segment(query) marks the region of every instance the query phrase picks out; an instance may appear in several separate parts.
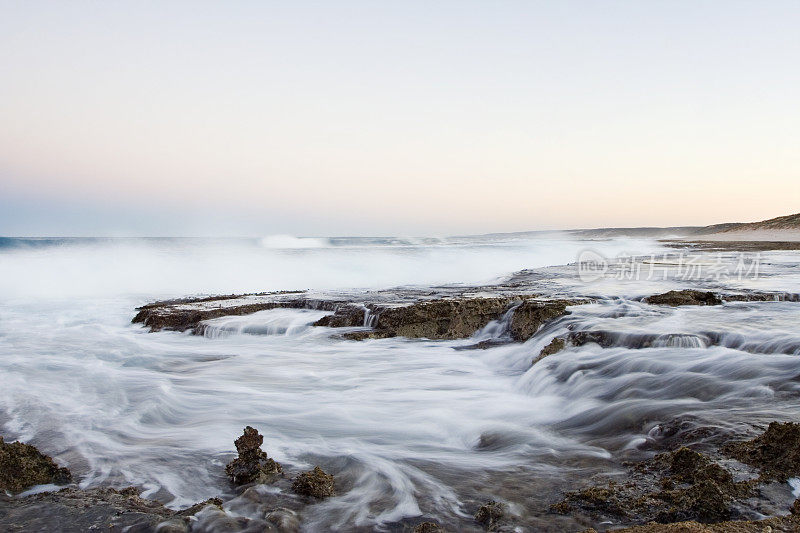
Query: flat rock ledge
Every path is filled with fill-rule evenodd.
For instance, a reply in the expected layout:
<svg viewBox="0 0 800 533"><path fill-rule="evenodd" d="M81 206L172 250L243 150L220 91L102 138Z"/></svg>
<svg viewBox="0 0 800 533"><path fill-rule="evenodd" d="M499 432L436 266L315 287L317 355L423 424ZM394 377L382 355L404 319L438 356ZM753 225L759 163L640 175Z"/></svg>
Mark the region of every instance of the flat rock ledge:
<svg viewBox="0 0 800 533"><path fill-rule="evenodd" d="M341 336L350 340L397 337L437 339L459 339L468 338L494 320L500 320L508 312L514 313L509 317L508 332L511 339L518 342L528 340L545 322L569 313L567 306L589 303L591 299L548 299L529 294L494 296L454 296L418 298L405 295L374 293L375 301L358 301L339 299L332 297L316 297L303 293L283 293L276 293L158 302L140 307L132 322L142 324L152 332L164 330L189 331L200 336L205 330L204 321L226 316L246 315L265 310L285 308L331 311L329 315L318 320L312 325L336 328L365 328L357 331L346 332Z"/></svg>

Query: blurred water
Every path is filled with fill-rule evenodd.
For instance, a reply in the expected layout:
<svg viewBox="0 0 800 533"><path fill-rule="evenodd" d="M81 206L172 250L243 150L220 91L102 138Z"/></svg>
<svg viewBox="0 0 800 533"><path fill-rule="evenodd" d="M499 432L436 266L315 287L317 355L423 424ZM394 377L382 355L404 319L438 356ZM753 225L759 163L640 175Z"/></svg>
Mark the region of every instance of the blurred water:
<svg viewBox="0 0 800 533"><path fill-rule="evenodd" d="M265 436L264 450L293 469L323 464L347 490L303 514L316 528L370 526L421 514L464 521L467 500L522 498L521 493L477 481L494 472L524 480L561 477L577 462L600 459L647 444L658 425L683 416L733 429L755 420L797 418L800 366L800 304L789 302L732 303L714 307L663 308L624 298L600 299L551 324L528 342L478 350L454 350L504 333L502 321L492 324L470 340L446 341L391 339L352 342L333 336L338 330L308 326L325 313L280 309L210 321L204 336L167 332L151 333L130 323L135 307L152 299L190 294L308 288L363 287L489 281L519 269L571 263L587 245L612 256L621 251L651 253L661 249L657 242L622 239L590 243L559 238L355 242L313 241L309 246L285 238L263 241L77 241L7 246L0 253L0 419L4 436L34 442L73 470L83 486L136 484L176 508L229 491L223 468L244 425L255 425ZM630 296L674 288L674 279L630 284L604 280L586 288L560 277L543 286ZM531 367L531 361L553 337L577 331L605 331L614 341L606 348L593 344L567 348ZM773 290L799 292L796 261L778 252L764 270ZM517 501L521 507L547 508L548 494ZM642 334L655 340L642 348Z"/></svg>

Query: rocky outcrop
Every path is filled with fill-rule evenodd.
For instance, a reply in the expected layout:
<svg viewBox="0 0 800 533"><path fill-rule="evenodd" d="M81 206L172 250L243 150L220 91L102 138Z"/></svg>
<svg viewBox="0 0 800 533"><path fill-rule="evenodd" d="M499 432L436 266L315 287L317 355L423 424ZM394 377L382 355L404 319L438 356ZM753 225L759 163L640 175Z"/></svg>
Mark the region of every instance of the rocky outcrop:
<svg viewBox="0 0 800 533"><path fill-rule="evenodd" d="M717 293L706 291L688 290L675 290L660 294L642 298L643 302L654 305L682 306L687 305L720 305L725 302L757 301L800 301L800 295L794 293L772 292L745 291L737 293Z"/></svg>
<svg viewBox="0 0 800 533"><path fill-rule="evenodd" d="M222 502L215 498L181 511L172 511L158 502L140 498L137 488L131 487L125 489L101 488L82 490L75 488L66 488L56 492L41 493L23 498L11 498L0 493L0 530L10 532L47 531L74 532L100 531L136 533L157 531L167 533L190 532L191 517L209 506L218 506Z"/></svg>
<svg viewBox="0 0 800 533"><path fill-rule="evenodd" d="M512 339L519 342L529 339L548 321L569 313L567 306L588 302L579 300L551 300L531 298L520 299L511 297L495 298L474 298L448 299L423 302L402 306L383 308L376 306L374 312L377 316L373 330L368 332L354 332L345 336L356 341L365 338L383 338L399 336L412 338L449 339L468 338L484 327L491 321L500 319L506 312L513 309L509 327L509 334Z"/></svg>
<svg viewBox="0 0 800 533"><path fill-rule="evenodd" d="M646 303L656 305L680 306L685 305L718 305L723 302L715 293L696 290L681 290L677 291L673 290L665 293L647 297L642 300Z"/></svg>
<svg viewBox="0 0 800 533"><path fill-rule="evenodd" d="M445 530L439 525L433 522L428 522L419 523L414 529L412 533L445 533Z"/></svg>
<svg viewBox="0 0 800 533"><path fill-rule="evenodd" d="M790 515L753 521L727 521L714 524L702 524L695 521L690 521L668 524L650 524L614 530L617 533L795 533L800 531L800 516ZM591 529L583 533L597 532Z"/></svg>
<svg viewBox="0 0 800 533"><path fill-rule="evenodd" d="M736 463L726 462L728 469L704 453L686 447L660 454L649 460L630 466L625 482L592 486L566 494L564 499L551 507L552 511L564 514L584 514L597 521L612 520L618 523L659 522L619 530L633 533L712 532L800 531L800 500L785 509L790 515L755 521L736 521L743 507L752 507L757 499L766 497L762 484L785 481L800 474L800 424L773 422L761 435L749 440L724 443L718 452L757 468L761 475L757 478L746 468L735 475L728 468L736 468ZM779 499L768 505L781 504Z"/></svg>
<svg viewBox="0 0 800 533"><path fill-rule="evenodd" d="M317 465L313 470L302 473L295 478L291 489L297 494L322 499L335 495L335 489L334 476L326 473Z"/></svg>
<svg viewBox="0 0 800 533"><path fill-rule="evenodd" d="M762 480L775 480L785 482L788 478L800 476L800 424L789 422L784 423L772 422L763 434L751 440L747 441L732 443L723 448L723 452L746 464L752 465L760 470Z"/></svg>
<svg viewBox="0 0 800 533"><path fill-rule="evenodd" d="M503 503L492 500L481 506L474 516L476 521L489 531L493 531L497 530L504 520L508 512L508 507Z"/></svg>
<svg viewBox="0 0 800 533"><path fill-rule="evenodd" d="M556 337L547 345L541 350L538 356L533 359L532 365L534 365L546 357L557 353L565 348L566 344L565 338Z"/></svg>
<svg viewBox="0 0 800 533"><path fill-rule="evenodd" d="M370 327L363 330L347 332L342 337L353 340L402 336L411 338L450 339L468 338L492 321L500 319L510 308L515 308L509 326L508 337L515 341L526 341L547 321L568 313L566 306L586 303L590 300L542 299L523 293L495 296L466 296L465 290L444 292L440 295L412 290L398 291L380 291L356 294L367 301L349 301L327 295L312 296L306 293L286 292L211 298L158 302L140 307L132 322L142 324L152 330L191 331L196 334L202 334L205 328L205 321L227 316L239 316L277 308L311 309L331 312L312 325L336 328Z"/></svg>
<svg viewBox="0 0 800 533"><path fill-rule="evenodd" d="M60 467L48 456L41 453L33 446L19 442L5 443L2 437L0 437L0 491L8 491L12 493L18 493L35 485L44 484L53 484L60 485L69 483L72 479L70 471L66 468Z"/></svg>
<svg viewBox="0 0 800 533"><path fill-rule="evenodd" d="M446 339L467 338L490 322L500 317L513 301L507 298L468 298L466 299L446 299L378 309L375 330L386 336L401 336L413 338Z"/></svg>
<svg viewBox="0 0 800 533"><path fill-rule="evenodd" d="M735 482L732 473L702 453L683 447L676 451L659 454L652 459L634 466L629 473L628 481L624 483L611 482L604 486L594 486L568 493L562 501L552 506L553 511L565 514L579 510L599 520L610 517L616 520L668 523L692 520L703 523L713 523L731 519L734 502L743 500L752 495L754 484L749 481Z"/></svg>
<svg viewBox="0 0 800 533"><path fill-rule="evenodd" d="M513 312L510 327L510 336L516 341L525 341L532 337L541 327L544 323L561 316L568 314L566 307L569 305L574 305L581 302L570 300L543 300L525 299Z"/></svg>
<svg viewBox="0 0 800 533"><path fill-rule="evenodd" d="M247 426L244 430L243 435L236 439L235 445L239 455L226 466L226 473L235 486L251 483L269 483L281 475L283 471L281 465L269 457L260 447L263 442L263 436L254 428Z"/></svg>
<svg viewBox="0 0 800 533"><path fill-rule="evenodd" d="M163 330L176 331L186 331L191 330L196 334L203 334L202 322L220 317L248 315L261 311L280 308L309 309L336 312L341 306L349 307L348 302L304 297L302 292L294 291L276 292L234 296L230 295L192 299L173 300L153 303L137 308L138 312L132 319L132 323L142 324L154 332ZM354 326L363 324L364 309L354 308L356 313L360 311L360 321L354 320Z"/></svg>

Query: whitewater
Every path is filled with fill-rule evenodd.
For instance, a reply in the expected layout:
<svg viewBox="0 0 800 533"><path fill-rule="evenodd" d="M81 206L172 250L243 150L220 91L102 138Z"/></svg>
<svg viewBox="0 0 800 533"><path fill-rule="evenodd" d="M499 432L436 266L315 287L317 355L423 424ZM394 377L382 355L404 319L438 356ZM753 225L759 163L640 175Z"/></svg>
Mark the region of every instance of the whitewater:
<svg viewBox="0 0 800 533"><path fill-rule="evenodd" d="M587 248L605 257L672 253L663 243L650 239L581 240L558 234L417 239L393 238L302 238L279 236L249 239L0 239L0 435L32 443L73 471L81 487L137 485L145 496L177 508L232 491L223 470L233 453L233 439L249 424L265 434L264 449L276 460L297 469L323 464L337 475L338 496L307 508L303 524L308 530L386 528L408 517L437 516L458 523L469 518L469 506L492 498L510 502L521 522L533 527L555 519L525 509L545 509L572 480L617 469L619 459L644 457L653 438L679 420L683 428L713 425L732 432L758 420L794 419L800 405L800 305L788 301L732 302L722 306L669 308L647 305L637 298L677 288L675 279L606 279L583 283L565 274ZM524 269L541 278L542 292L593 296L597 302L576 307L523 344L497 345L481 351L462 348L503 334L503 323L492 323L469 340L445 341L395 338L355 342L339 338L331 328L310 326L324 311L279 309L209 321L202 335L150 331L130 322L139 305L175 297L288 290L367 290L459 284L488 285ZM716 288L752 289L800 293L799 252L763 252L759 278L715 281ZM569 347L531 367L532 360L554 337L577 331L604 331L609 343ZM225 509L247 517L252 507L236 497Z"/></svg>

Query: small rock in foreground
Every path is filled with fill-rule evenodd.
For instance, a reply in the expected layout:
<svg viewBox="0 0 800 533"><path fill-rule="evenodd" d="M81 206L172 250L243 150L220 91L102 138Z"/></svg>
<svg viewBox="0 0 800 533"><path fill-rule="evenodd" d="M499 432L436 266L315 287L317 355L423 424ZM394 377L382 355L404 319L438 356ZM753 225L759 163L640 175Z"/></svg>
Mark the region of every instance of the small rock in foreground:
<svg viewBox="0 0 800 533"><path fill-rule="evenodd" d="M41 453L33 446L19 442L5 443L0 436L0 490L6 490L12 493L17 493L36 485L45 484L53 484L60 485L69 483L72 479L70 471L66 468L60 467L48 456Z"/></svg>
<svg viewBox="0 0 800 533"><path fill-rule="evenodd" d="M292 488L294 492L300 495L309 496L322 499L334 495L334 476L326 473L317 465L313 470L301 474L294 480Z"/></svg>
<svg viewBox="0 0 800 533"><path fill-rule="evenodd" d="M505 504L492 500L479 508L474 517L477 522L481 524L487 529L491 531L495 529L506 514L507 508Z"/></svg>
<svg viewBox="0 0 800 533"><path fill-rule="evenodd" d="M267 483L275 480L282 472L281 465L267 456L266 452L262 451L260 447L263 442L263 436L254 428L247 426L242 436L235 440L235 446L240 455L226 466L226 472L233 484L237 486L252 483Z"/></svg>

